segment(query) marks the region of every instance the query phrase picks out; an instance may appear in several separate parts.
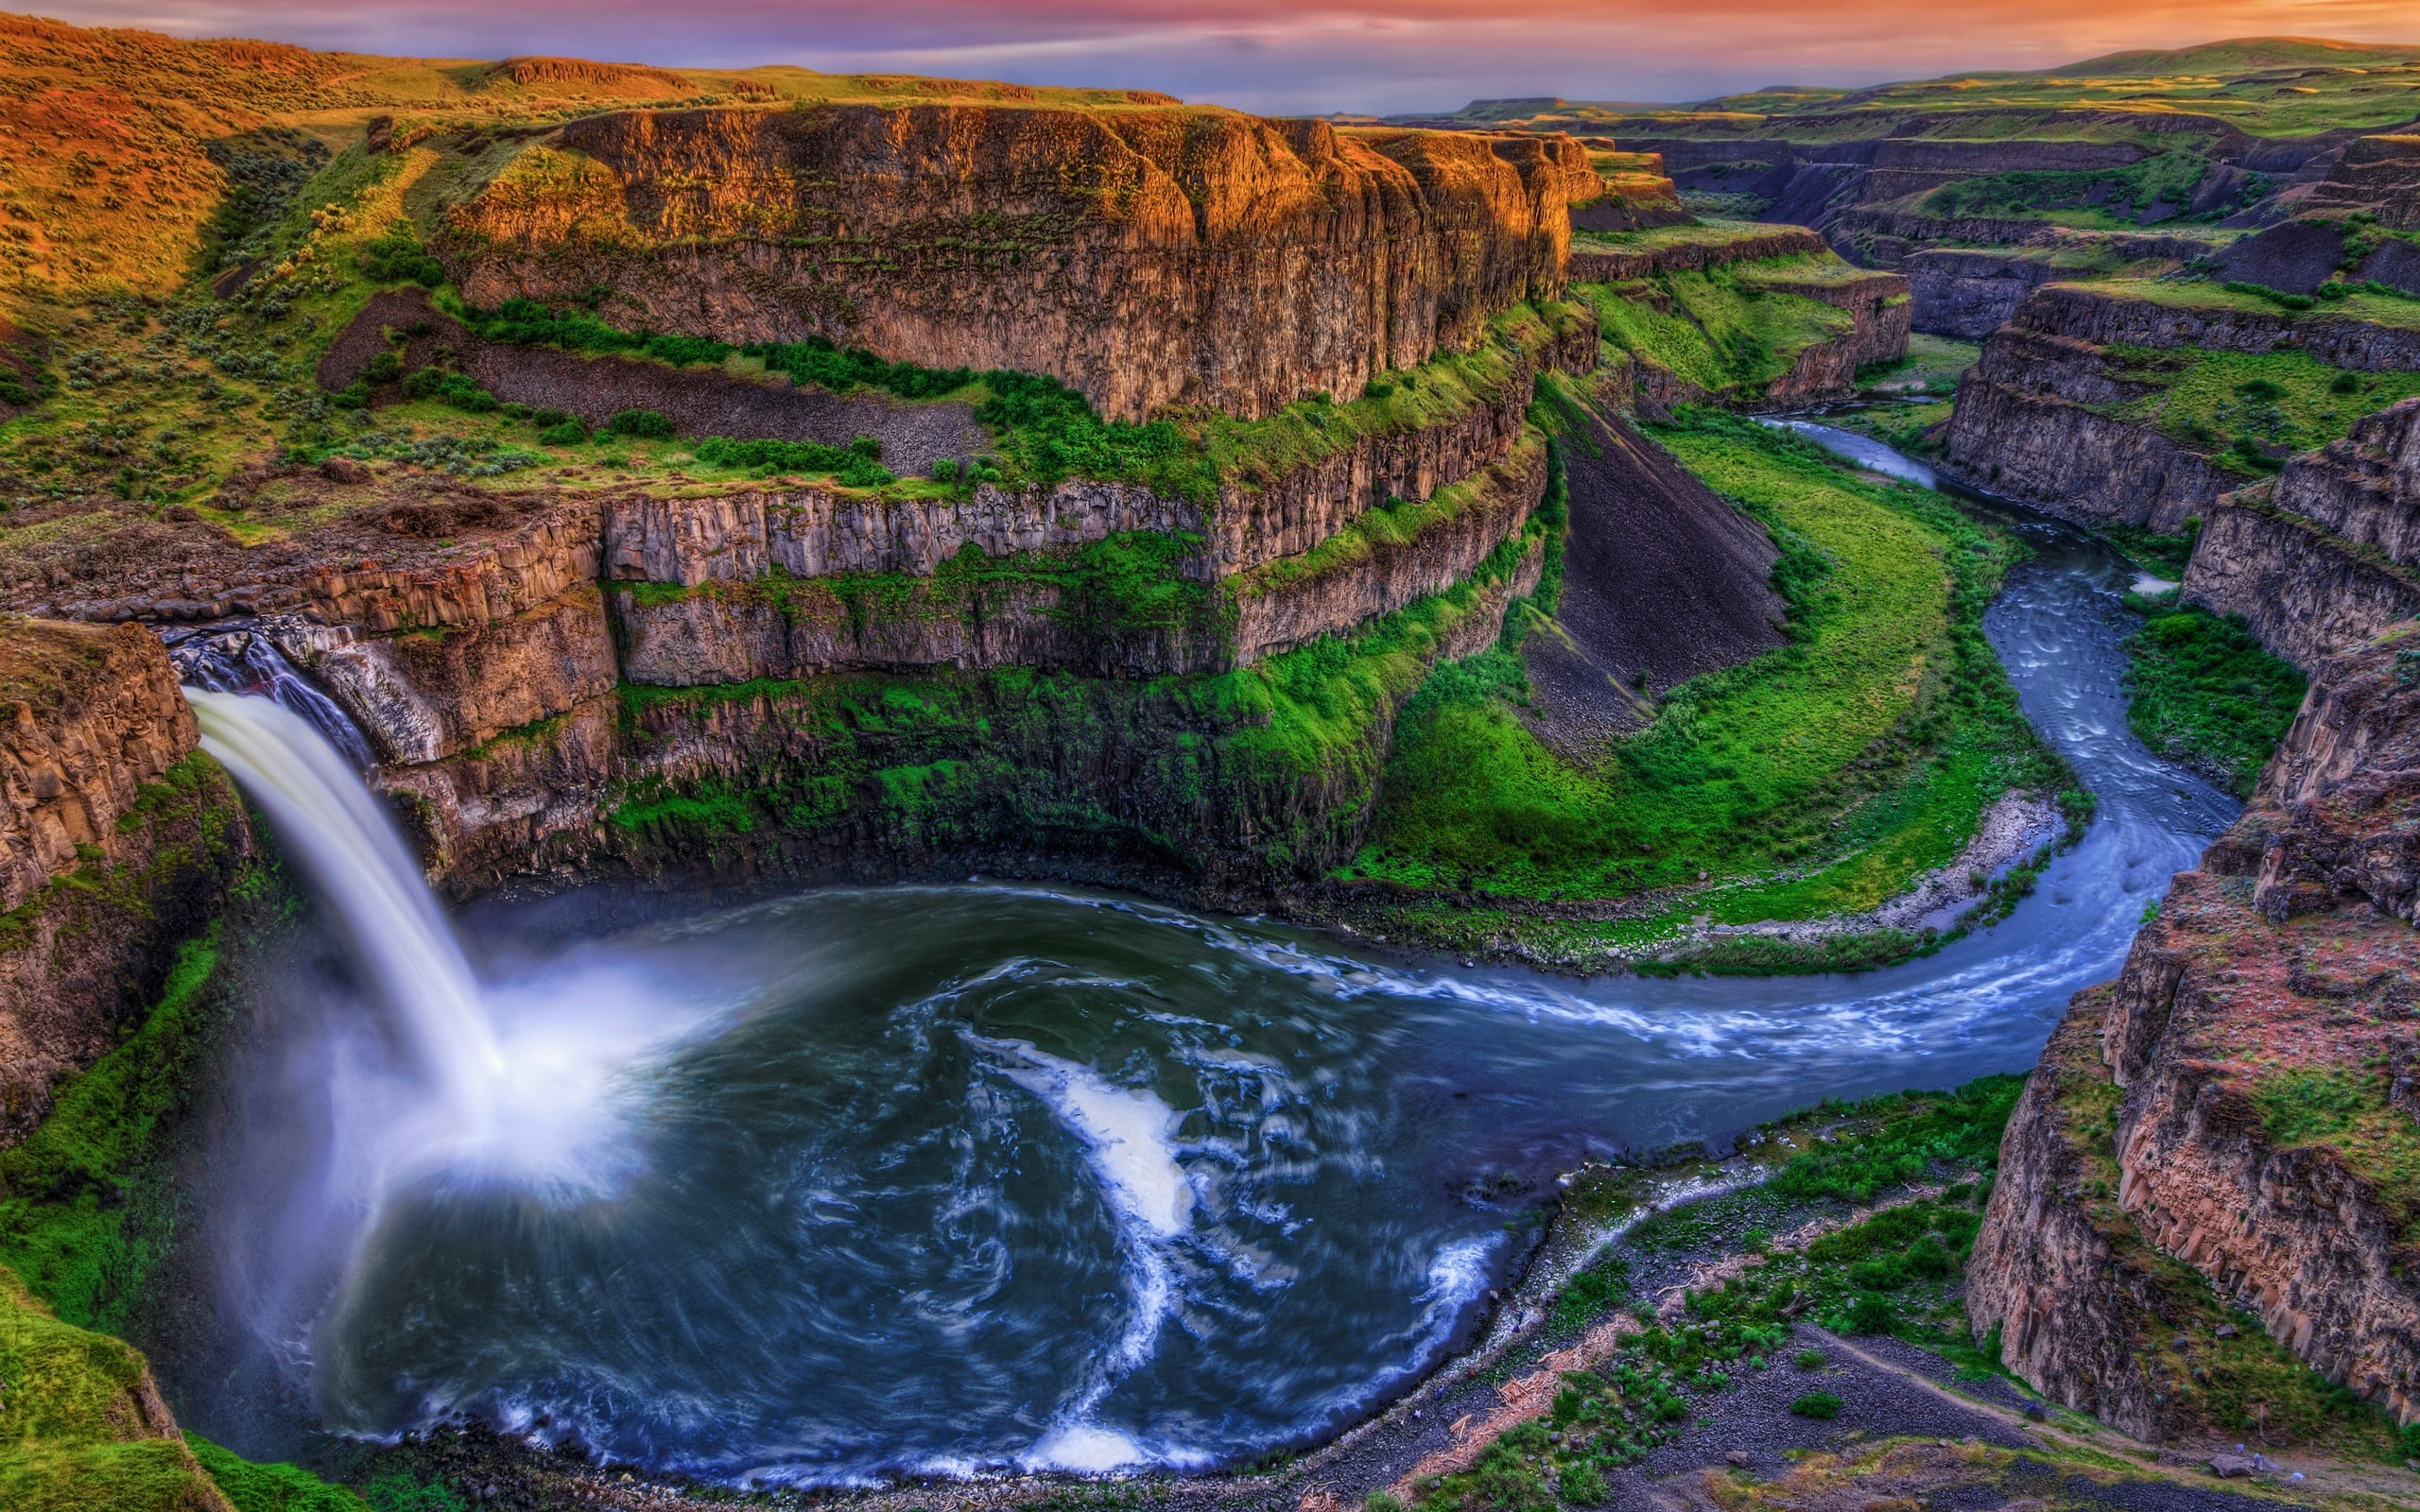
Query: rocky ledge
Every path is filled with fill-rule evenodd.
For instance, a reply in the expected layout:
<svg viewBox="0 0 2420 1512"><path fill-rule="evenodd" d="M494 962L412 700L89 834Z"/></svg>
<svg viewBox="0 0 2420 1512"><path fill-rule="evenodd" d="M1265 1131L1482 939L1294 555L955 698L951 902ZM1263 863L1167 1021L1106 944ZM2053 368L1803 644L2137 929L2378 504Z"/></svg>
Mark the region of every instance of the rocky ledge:
<svg viewBox="0 0 2420 1512"><path fill-rule="evenodd" d="M2239 490L2209 510L2185 578L2184 596L2218 612L2240 615L2267 647L2300 665L2310 667L2335 647L2357 644L2420 611L2420 400L2412 400L2362 419L2348 438L2290 459L2273 484Z"/></svg>
<svg viewBox="0 0 2420 1512"><path fill-rule="evenodd" d="M2257 473L2221 456L2216 437L2188 446L2127 407L2159 394L2165 379L2156 369L2162 352L2304 352L2323 364L2355 372L2420 369L2420 330L2327 315L2304 317L2219 304L2172 303L2115 289L2051 284L2031 292L1986 342L1979 361L1963 381L1945 438L1947 467L1962 479L2089 525L2122 524L2175 534L2193 517L2206 518L2221 496L2252 481Z"/></svg>

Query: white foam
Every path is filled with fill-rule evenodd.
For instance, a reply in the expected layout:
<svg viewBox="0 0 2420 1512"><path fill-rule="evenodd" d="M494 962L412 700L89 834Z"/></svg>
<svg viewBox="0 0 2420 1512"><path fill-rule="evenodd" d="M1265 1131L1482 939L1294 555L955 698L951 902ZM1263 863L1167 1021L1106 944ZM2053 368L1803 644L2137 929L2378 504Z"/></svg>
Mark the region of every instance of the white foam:
<svg viewBox="0 0 2420 1512"><path fill-rule="evenodd" d="M1059 1123L1078 1139L1117 1225L1130 1297L1128 1322L1086 1386L1063 1409L1054 1424L1022 1458L1029 1468L1099 1471L1140 1463L1178 1464L1189 1452L1161 1446L1148 1452L1132 1436L1096 1422L1094 1414L1116 1381L1150 1359L1176 1294L1167 1246L1188 1233L1196 1199L1172 1138L1179 1115L1150 1091L1118 1087L1084 1065L1046 1054L1024 1041L993 1040L970 1034L969 1041L995 1056L1001 1073L1040 1099Z"/></svg>
<svg viewBox="0 0 2420 1512"><path fill-rule="evenodd" d="M1169 1106L1149 1091L1117 1087L1085 1066L1048 1055L1023 1041L994 1040L970 1036L974 1042L1000 1057L1002 1073L1043 1101L1054 1117L1084 1144L1087 1159L1122 1227L1135 1226L1156 1241L1170 1240L1187 1231L1194 1197L1180 1163L1172 1136L1178 1118Z"/></svg>

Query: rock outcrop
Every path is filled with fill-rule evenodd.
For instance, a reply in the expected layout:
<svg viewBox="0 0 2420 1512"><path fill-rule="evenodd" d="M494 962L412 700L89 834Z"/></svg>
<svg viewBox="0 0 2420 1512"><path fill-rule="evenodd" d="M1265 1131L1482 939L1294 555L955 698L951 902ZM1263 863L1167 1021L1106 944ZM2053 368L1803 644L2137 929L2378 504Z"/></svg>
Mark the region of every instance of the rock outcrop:
<svg viewBox="0 0 2420 1512"><path fill-rule="evenodd" d="M2210 304L2174 303L2082 285L2049 284L2027 297L2011 318L1986 341L1980 360L1962 382L1946 438L1948 466L1964 479L2088 524L2115 524L2176 533L2189 517L2208 517L2221 495L2246 485L2252 475L2119 411L2159 391L2155 379L2133 371L2110 348L2164 351L2302 352L2327 365L2359 371L2420 369L2420 331L2328 315L2305 316Z"/></svg>
<svg viewBox="0 0 2420 1512"><path fill-rule="evenodd" d="M1698 271L1738 263L1824 251L1824 239L1812 231L1800 227L1773 226L1723 237L1652 242L1636 248L1608 245L1577 245L1569 258L1570 278L1573 283L1622 283L1676 271Z"/></svg>
<svg viewBox="0 0 2420 1512"><path fill-rule="evenodd" d="M2408 1162L2420 1106L2420 1050L2408 975L2419 855L2412 818L2420 800L2420 642L2410 625L2327 661L2246 815L2172 888L2115 986L2079 996L2011 1126L1968 1285L1968 1310L1979 1332L1997 1326L2010 1365L2055 1399L2153 1437L2192 1426L2195 1399L2214 1378L2199 1358L2213 1293L2253 1311L2269 1336L2324 1374L2409 1422L2420 1418L2420 1192Z"/></svg>
<svg viewBox="0 0 2420 1512"><path fill-rule="evenodd" d="M2050 262L2007 251L1928 249L1907 254L1896 266L1907 278L1912 301L1911 325L1914 330L1958 339L1980 341L2008 320L2031 292L2061 276Z"/></svg>
<svg viewBox="0 0 2420 1512"><path fill-rule="evenodd" d="M116 1044L123 1025L148 1005L179 941L205 924L250 849L242 811L221 773L195 753L199 733L162 644L145 628L9 620L0 626L0 1143L24 1133L47 1108L52 1086Z"/></svg>
<svg viewBox="0 0 2420 1512"><path fill-rule="evenodd" d="M513 296L557 301L602 289L601 316L621 325L744 341L823 337L930 366L1017 369L1060 376L1114 418L1139 419L1168 404L1201 404L1256 417L1318 390L1353 396L1375 374L1476 343L1491 315L1562 289L1572 200L1597 198L1602 185L1570 138L1337 129L1319 121L1271 121L1209 109L1085 111L934 106L618 112L569 122L450 214L441 249L467 300L489 308Z"/></svg>
<svg viewBox="0 0 2420 1512"><path fill-rule="evenodd" d="M2238 490L2209 511L2186 575L2185 596L2218 612L2240 615L2268 648L2304 667L2420 612L2420 400L2405 402L2357 422L2350 438L2290 459L2273 485Z"/></svg>

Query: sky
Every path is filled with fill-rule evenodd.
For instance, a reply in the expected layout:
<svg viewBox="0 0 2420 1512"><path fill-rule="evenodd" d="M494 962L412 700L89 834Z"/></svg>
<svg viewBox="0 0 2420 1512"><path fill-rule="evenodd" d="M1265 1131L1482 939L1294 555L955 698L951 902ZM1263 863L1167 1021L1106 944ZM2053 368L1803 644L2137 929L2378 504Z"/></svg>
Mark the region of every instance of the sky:
<svg viewBox="0 0 2420 1512"><path fill-rule="evenodd" d="M1854 85L1978 69L2037 69L2120 49L2175 46L2232 37L2290 35L2401 43L2420 39L2420 9L2410 0L1993 0L1986 6L1881 0L16 0L29 9L76 24L140 26L187 37L252 36L329 48L429 57L494 58L533 52L696 67L788 63L827 71L909 72L1036 83L1145 88L1269 113L1451 110L1473 98L1546 95L1599 100L1685 101L1775 83Z"/></svg>

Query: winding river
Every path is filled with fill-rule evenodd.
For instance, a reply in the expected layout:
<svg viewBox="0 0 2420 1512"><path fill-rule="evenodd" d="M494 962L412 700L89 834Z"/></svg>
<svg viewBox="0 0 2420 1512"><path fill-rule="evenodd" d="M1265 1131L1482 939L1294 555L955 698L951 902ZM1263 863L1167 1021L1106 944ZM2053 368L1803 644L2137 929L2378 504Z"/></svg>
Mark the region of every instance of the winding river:
<svg viewBox="0 0 2420 1512"><path fill-rule="evenodd" d="M2071 527L2003 509L2036 554L2013 572L1986 624L2032 719L2100 798L2098 819L2007 919L1921 961L1851 977L1573 981L1360 954L1319 935L1063 888L983 885L835 891L638 924L592 900L480 906L460 922L513 1087L435 1137L397 1087L389 1040L322 959L297 959L266 989L276 1017L216 1137L211 1274L251 1342L177 1403L199 1430L250 1452L292 1452L295 1408L343 1434L387 1435L458 1414L628 1461L743 1484L861 1482L893 1473L1221 1464L1340 1426L1450 1349L1516 1251L1544 1181L1582 1156L1710 1140L1812 1103L2029 1067L2071 992L2115 974L2145 907L2235 812L2224 793L2152 757L2127 733L2120 683L2127 562ZM1794 427L1862 464L1931 483L1921 467L1862 438L1800 420Z"/></svg>

